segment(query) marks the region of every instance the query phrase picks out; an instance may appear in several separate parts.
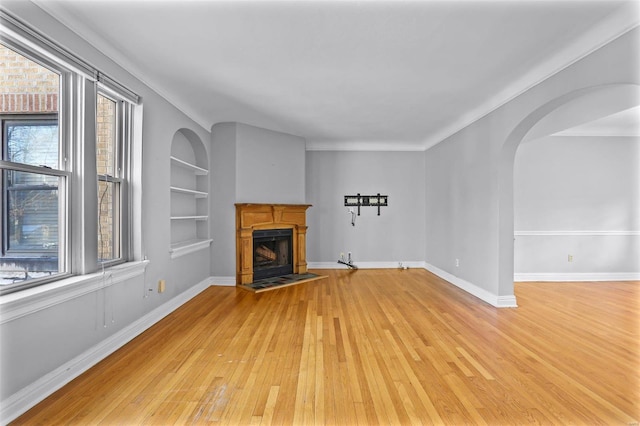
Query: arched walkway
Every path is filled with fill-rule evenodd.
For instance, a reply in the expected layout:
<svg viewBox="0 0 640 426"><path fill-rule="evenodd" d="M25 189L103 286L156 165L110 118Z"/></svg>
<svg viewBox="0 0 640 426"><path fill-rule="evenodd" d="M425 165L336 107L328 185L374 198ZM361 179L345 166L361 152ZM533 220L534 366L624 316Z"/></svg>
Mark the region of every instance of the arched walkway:
<svg viewBox="0 0 640 426"><path fill-rule="evenodd" d="M608 84L579 89L558 97L537 108L518 124L505 140L500 153L499 172L499 294L513 294L514 258L514 217L513 176L515 156L518 147L522 141L533 136L540 137L573 125L620 111L640 104L640 84ZM603 99L610 101L604 106Z"/></svg>

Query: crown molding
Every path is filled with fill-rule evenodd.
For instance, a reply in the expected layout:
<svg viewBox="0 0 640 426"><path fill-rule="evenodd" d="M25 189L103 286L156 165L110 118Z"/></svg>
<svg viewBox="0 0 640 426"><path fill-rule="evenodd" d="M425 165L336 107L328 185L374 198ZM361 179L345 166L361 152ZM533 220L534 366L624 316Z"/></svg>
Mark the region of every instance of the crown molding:
<svg viewBox="0 0 640 426"><path fill-rule="evenodd" d="M640 25L640 16L637 2L631 1L623 4L606 18L576 40L553 55L500 92L469 113L452 122L441 130L417 143L401 142L334 141L318 140L307 141L307 151L425 151L486 116L566 68ZM74 19L64 8L65 2L53 2L45 0L32 0L33 3L113 61L206 130L210 130L212 123L202 114L176 99L156 85L135 63L115 49L110 43L78 19ZM79 34L76 29L91 35L91 44Z"/></svg>
<svg viewBox="0 0 640 426"><path fill-rule="evenodd" d="M98 33L78 19L74 19L64 8L65 2L59 2L44 0L31 0L31 2L76 35L86 43L114 62L118 66L134 77L181 112L207 131L211 130L212 123L201 114L179 101L175 99L169 94L153 83L151 79L131 60L122 54ZM77 32L80 30L86 34L90 34L91 42Z"/></svg>
<svg viewBox="0 0 640 426"><path fill-rule="evenodd" d="M592 27L591 30L579 37L520 78L470 113L453 122L424 141L423 148L427 150L498 109L531 89L632 30L640 26L640 7L638 2L629 1L618 8L605 19Z"/></svg>
<svg viewBox="0 0 640 426"><path fill-rule="evenodd" d="M422 152L425 150L420 142L378 141L337 141L311 140L307 139L306 144L306 151L361 151L400 152Z"/></svg>

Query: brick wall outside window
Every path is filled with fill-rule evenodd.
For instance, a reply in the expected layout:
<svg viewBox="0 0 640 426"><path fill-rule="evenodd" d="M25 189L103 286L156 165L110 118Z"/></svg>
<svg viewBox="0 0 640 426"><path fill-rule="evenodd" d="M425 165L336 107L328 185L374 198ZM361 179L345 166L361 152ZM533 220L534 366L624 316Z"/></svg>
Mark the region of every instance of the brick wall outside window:
<svg viewBox="0 0 640 426"><path fill-rule="evenodd" d="M5 113L54 113L58 111L58 105L59 79L58 75L0 44L0 68L2 72L0 76L0 112Z"/></svg>
<svg viewBox="0 0 640 426"><path fill-rule="evenodd" d="M100 175L108 175L115 176L116 173L114 169L115 142L116 106L115 102L99 94L97 104L97 144L96 148L97 172ZM100 182L98 189L99 228L98 231L98 255L99 259L111 259L116 255L113 251L113 197L112 191L113 185L105 182Z"/></svg>

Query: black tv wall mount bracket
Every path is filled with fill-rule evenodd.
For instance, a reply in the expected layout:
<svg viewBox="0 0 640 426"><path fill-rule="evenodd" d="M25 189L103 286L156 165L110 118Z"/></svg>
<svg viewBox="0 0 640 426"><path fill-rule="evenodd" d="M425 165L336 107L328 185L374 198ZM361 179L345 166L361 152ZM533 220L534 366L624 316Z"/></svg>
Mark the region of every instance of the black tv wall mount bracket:
<svg viewBox="0 0 640 426"><path fill-rule="evenodd" d="M377 207L377 215L380 216L380 207L388 206L388 195L382 195L379 193L375 195L362 195L359 193L356 195L344 195L344 206L351 207L357 207L357 215L360 216L360 207Z"/></svg>

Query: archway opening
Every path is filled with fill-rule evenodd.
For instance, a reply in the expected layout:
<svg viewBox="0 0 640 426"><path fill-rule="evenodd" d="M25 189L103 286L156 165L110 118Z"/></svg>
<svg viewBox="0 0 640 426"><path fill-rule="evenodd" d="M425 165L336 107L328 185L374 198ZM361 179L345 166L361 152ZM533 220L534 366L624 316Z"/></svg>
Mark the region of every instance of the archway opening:
<svg viewBox="0 0 640 426"><path fill-rule="evenodd" d="M499 232L499 294L513 294L514 267L514 168L516 153L522 142L536 139L606 116L640 105L640 86L633 84L612 84L610 85L596 86L575 91L559 97L541 106L526 117L511 133L504 144L501 152L499 176L500 181L499 206L500 217Z"/></svg>

